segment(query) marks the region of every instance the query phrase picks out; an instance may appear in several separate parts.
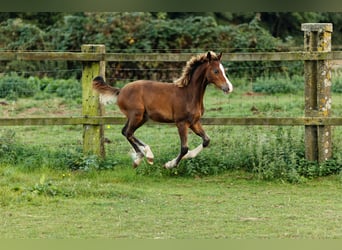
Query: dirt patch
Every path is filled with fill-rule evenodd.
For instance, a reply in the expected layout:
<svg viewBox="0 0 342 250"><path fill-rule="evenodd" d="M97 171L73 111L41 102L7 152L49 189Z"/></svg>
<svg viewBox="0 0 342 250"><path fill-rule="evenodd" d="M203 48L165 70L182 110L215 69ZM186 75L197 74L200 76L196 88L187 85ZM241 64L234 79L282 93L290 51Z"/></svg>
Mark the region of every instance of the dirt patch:
<svg viewBox="0 0 342 250"><path fill-rule="evenodd" d="M263 96L265 95L261 93L251 92L253 91L249 91L245 93L244 92L243 96Z"/></svg>
<svg viewBox="0 0 342 250"><path fill-rule="evenodd" d="M78 114L82 113L77 109L71 109L63 104L54 106L46 103L36 103L31 105L27 107L24 105L16 103L9 103L0 101L0 112L3 118L14 117L18 117L22 118L29 117L43 117L41 116L52 117L65 116Z"/></svg>

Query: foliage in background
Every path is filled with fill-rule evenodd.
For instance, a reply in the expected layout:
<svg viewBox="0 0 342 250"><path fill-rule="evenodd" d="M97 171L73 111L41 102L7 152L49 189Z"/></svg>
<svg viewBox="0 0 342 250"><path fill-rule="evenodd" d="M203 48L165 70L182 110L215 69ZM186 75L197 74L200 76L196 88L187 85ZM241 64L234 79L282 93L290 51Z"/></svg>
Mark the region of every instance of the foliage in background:
<svg viewBox="0 0 342 250"><path fill-rule="evenodd" d="M5 98L9 99L14 100L21 97L31 97L35 95L38 90L38 86L24 78L19 76L16 74L9 74L11 75L6 75L0 78L0 98Z"/></svg>
<svg viewBox="0 0 342 250"><path fill-rule="evenodd" d="M32 76L28 78L22 77L14 73L12 74L6 75L0 78L0 98L5 98L9 100L16 100L23 97L33 97L37 99L46 99L51 98L55 96L64 98L70 100L75 100L79 103L81 98L82 93L82 89L81 85L79 81L75 79L70 79L66 80L62 79L55 79L44 77L45 78L34 77Z"/></svg>
<svg viewBox="0 0 342 250"><path fill-rule="evenodd" d="M36 99L47 99L55 96L64 98L68 100L75 100L80 104L82 92L80 81L73 79L54 79L46 77L43 78L35 77L24 78L14 73L13 74L5 75L0 78L0 98L5 98L9 100L15 100L24 97L33 97ZM252 90L257 93L271 94L295 94L304 90L304 80L303 76L295 75L291 77L286 74L279 74L269 77L259 77L251 82ZM339 71L333 72L332 83L332 91L336 93L342 93L342 75ZM246 79L241 80L237 79L234 82L236 87L243 88L247 88L245 83ZM118 83L118 85L123 86L123 84Z"/></svg>
<svg viewBox="0 0 342 250"><path fill-rule="evenodd" d="M0 46L1 50L20 51L42 51L51 49L48 44L46 37L46 32L35 25L30 23L25 22L19 18L9 19L0 23ZM0 61L0 72L20 72L21 75L36 75L41 76L43 71L48 71L52 69L54 63L50 62L32 61L23 61L13 60L8 62Z"/></svg>
<svg viewBox="0 0 342 250"><path fill-rule="evenodd" d="M254 92L269 94L294 94L304 90L304 75L295 75L291 76L282 74L277 74L267 77L258 77L253 81L252 88ZM334 71L332 74L332 92L337 93L342 93L342 75L340 71Z"/></svg>
<svg viewBox="0 0 342 250"><path fill-rule="evenodd" d="M179 52L190 52L201 53L208 50L237 52L250 51L275 51L280 50L284 47L283 43L260 26L260 18L256 17L246 24L234 25L221 25L211 16L192 16L182 19L167 19L160 16L156 18L149 13L85 13L84 15L74 16L75 15L65 16L63 21L57 23L47 35L54 49L65 51L79 51L82 44L105 44L107 52L125 52L129 53L148 52L170 53ZM108 79L124 79L151 78L151 70L155 68L169 69L176 66L161 62L151 63L132 62L128 63L110 63L106 74ZM248 74L257 75L266 73L263 66L280 64L269 62L247 62L230 72L239 76ZM168 81L178 76L180 72L168 71L164 70L158 79ZM281 67L277 67L272 70L281 70ZM119 71L130 67L131 70Z"/></svg>
<svg viewBox="0 0 342 250"><path fill-rule="evenodd" d="M18 18L14 19L9 19L2 23L1 24L1 28L2 36L0 36L0 47L7 50L38 50L36 49L45 50L45 39L44 41L45 32L43 31L33 24L26 23L21 19Z"/></svg>
<svg viewBox="0 0 342 250"><path fill-rule="evenodd" d="M178 19L184 19L195 16L210 17L214 18L219 25L232 25L248 23L258 14L260 18L262 26L271 33L274 37L278 37L285 41L290 37L299 38L299 45L302 45L302 33L300 29L301 23L310 22L334 22L335 40L338 45L341 41L342 27L342 16L337 12L262 12L258 13L254 12L148 12L154 19L167 19L171 20ZM87 13L75 12L71 13L61 12L0 12L0 22L4 22L10 19L20 18L26 23L32 24L45 31L50 29L54 24L63 19L64 16L81 16Z"/></svg>
<svg viewBox="0 0 342 250"><path fill-rule="evenodd" d="M264 93L269 94L280 94L278 93L288 94L292 93L293 94L297 93L303 90L304 88L304 80L303 76L299 76L297 75L292 77L280 75L273 75L275 76L267 77L260 77L255 80L252 87L254 92Z"/></svg>
<svg viewBox="0 0 342 250"><path fill-rule="evenodd" d="M342 71L335 71L333 75L332 76L332 91L336 93L342 93Z"/></svg>
<svg viewBox="0 0 342 250"><path fill-rule="evenodd" d="M3 35L0 39L0 44L3 50L42 50L65 51L80 51L81 45L89 43L105 44L107 52L128 52L132 53L143 52L202 52L206 50L211 50L227 52L280 51L286 51L294 45L295 40L290 34L285 37L273 35L273 28L268 26L267 23L278 19L278 13L162 13L137 12L107 13L95 13L51 13L51 17L45 14L26 14L20 13L8 15L0 14L0 31ZM43 76L50 75L60 78L75 77L79 79L81 72L77 70L81 67L79 62L38 62L14 61L0 64L1 72L17 71L21 74ZM107 72L107 79L122 79L151 78L151 72L142 71L141 69L151 70L155 68L169 69L176 66L163 63L135 63L110 63ZM232 68L231 74L238 76L247 76L253 78L278 72L298 73L298 67L284 68L282 63L276 62L245 62L228 65ZM329 17L322 14L313 14L299 13L295 15L287 13L281 14L281 18L291 16L293 20L288 17L290 28L301 30L297 26L298 20L301 22L332 18L339 23L339 19L333 15ZM165 71L157 77L162 80L172 80L180 72ZM119 71L124 68L133 70Z"/></svg>

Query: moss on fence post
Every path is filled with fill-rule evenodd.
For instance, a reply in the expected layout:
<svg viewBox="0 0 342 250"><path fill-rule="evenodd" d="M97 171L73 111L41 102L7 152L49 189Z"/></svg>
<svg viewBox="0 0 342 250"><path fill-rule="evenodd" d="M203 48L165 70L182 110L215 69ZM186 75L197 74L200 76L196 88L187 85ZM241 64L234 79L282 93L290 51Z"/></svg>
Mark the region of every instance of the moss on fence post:
<svg viewBox="0 0 342 250"><path fill-rule="evenodd" d="M82 116L101 116L103 113L103 107L99 101L99 97L97 93L93 91L92 86L92 82L93 78L99 75L105 77L105 61L83 61L82 82ZM101 157L105 157L104 140L104 134L103 125L97 125L83 124L83 150L84 154L91 155L97 155ZM82 45L81 49L83 53L105 53L105 45L93 45Z"/></svg>
<svg viewBox="0 0 342 250"><path fill-rule="evenodd" d="M305 117L329 117L331 114L331 64L329 60L320 60L316 61L305 61L304 65L305 75ZM329 159L332 155L331 130L331 126L305 126L305 152L307 160L321 162ZM304 50L307 52L327 52L331 51L331 43L332 23L306 23L302 25L302 31L304 31Z"/></svg>

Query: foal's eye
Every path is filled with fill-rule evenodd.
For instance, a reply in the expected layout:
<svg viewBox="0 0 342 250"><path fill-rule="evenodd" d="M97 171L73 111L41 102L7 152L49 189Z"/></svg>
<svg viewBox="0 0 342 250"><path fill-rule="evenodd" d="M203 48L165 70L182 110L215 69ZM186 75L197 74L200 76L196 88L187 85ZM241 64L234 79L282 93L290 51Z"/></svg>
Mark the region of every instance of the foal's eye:
<svg viewBox="0 0 342 250"><path fill-rule="evenodd" d="M213 70L214 74L218 74L219 73L218 69L215 69Z"/></svg>

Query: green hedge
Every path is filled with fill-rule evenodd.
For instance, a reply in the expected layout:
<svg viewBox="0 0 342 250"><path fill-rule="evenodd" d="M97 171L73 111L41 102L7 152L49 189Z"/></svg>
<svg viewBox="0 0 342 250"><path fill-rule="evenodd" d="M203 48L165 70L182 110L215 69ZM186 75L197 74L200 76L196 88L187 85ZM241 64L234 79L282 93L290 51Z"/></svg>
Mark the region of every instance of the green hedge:
<svg viewBox="0 0 342 250"><path fill-rule="evenodd" d="M126 52L130 53L153 52L163 53L168 52L193 52L200 53L210 50L228 52L281 51L285 46L281 40L272 36L272 34L263 27L261 21L257 18L252 19L249 23L235 25L218 23L213 16L190 16L186 18L167 19L161 15L156 18L151 13L145 12L113 13L107 12L105 13L89 13L66 15L48 29L43 30L33 24L28 24L19 18L0 23L0 46L2 50L27 50L80 51L82 44L105 44L107 52ZM12 61L0 64L0 72L7 72L13 71L22 72L32 72L31 75L41 76L48 72L53 72L53 77L66 78L76 74L78 78L81 72L72 70L80 68L80 62L46 62ZM108 79L130 79L131 75L129 70L119 71L123 68L146 69L164 69L159 77L163 79L171 79L175 77L173 69L178 66L162 63L153 63L132 62L128 63L108 63L108 69L106 75ZM284 71L279 62L246 62L242 64L232 62L231 73L238 76L250 75L254 78L272 69L272 71ZM135 78L141 78L152 77L140 69L133 73ZM286 41L286 45L291 45L291 41Z"/></svg>
<svg viewBox="0 0 342 250"><path fill-rule="evenodd" d="M291 94L298 93L299 91L303 91L304 87L304 76L295 75L291 77L287 76L279 75L268 77L260 77L253 81L252 86L253 91L256 92L268 94ZM332 81L332 91L336 93L342 93L342 73L337 72L333 74Z"/></svg>
<svg viewBox="0 0 342 250"><path fill-rule="evenodd" d="M70 79L66 80L62 79L54 79L45 77L43 78L35 77L31 77L27 78L19 76L16 74L11 74L0 77L0 98L4 98L12 100L19 98L27 97L42 98L47 99L55 96L60 97L67 99L75 99L73 100L81 99L82 91L81 85L79 81L75 79Z"/></svg>
<svg viewBox="0 0 342 250"><path fill-rule="evenodd" d="M34 83L30 81L15 74L11 74L6 76L0 77L0 98L17 99L15 98L24 97L30 97L34 96L37 92L38 90L38 86Z"/></svg>
<svg viewBox="0 0 342 250"><path fill-rule="evenodd" d="M271 77L260 77L255 80L252 87L254 92L259 92L268 94L285 93L296 93L304 89L304 78L300 76L287 77L281 76L275 76Z"/></svg>

